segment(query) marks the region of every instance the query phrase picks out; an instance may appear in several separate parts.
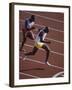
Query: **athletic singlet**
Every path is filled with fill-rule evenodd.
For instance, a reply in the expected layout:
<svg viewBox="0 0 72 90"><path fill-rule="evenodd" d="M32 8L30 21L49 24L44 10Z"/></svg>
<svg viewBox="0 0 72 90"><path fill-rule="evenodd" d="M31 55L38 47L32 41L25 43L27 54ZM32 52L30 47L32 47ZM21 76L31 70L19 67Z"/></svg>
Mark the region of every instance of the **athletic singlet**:
<svg viewBox="0 0 72 90"><path fill-rule="evenodd" d="M42 37L42 40L44 40L46 36L47 33L46 32L45 34L42 29L37 35L35 41L35 47L40 48L45 44L42 42L41 43L41 39ZM43 35L40 37L39 35L40 35L41 32L42 34L43 31Z"/></svg>
<svg viewBox="0 0 72 90"><path fill-rule="evenodd" d="M41 32L42 33L43 31L42 40L44 40L47 34L46 32L45 34L43 30L41 30L37 35L35 41L37 42L41 42L41 37L39 36Z"/></svg>
<svg viewBox="0 0 72 90"><path fill-rule="evenodd" d="M25 28L27 29L31 29L35 23L36 22L30 22L28 18L25 20Z"/></svg>

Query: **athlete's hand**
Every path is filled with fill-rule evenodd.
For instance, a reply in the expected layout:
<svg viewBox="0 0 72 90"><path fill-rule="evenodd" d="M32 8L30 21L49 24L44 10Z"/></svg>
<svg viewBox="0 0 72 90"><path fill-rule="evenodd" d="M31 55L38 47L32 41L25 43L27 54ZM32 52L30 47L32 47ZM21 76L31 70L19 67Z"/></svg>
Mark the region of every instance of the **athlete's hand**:
<svg viewBox="0 0 72 90"><path fill-rule="evenodd" d="M50 44L51 44L51 41L46 42Z"/></svg>
<svg viewBox="0 0 72 90"><path fill-rule="evenodd" d="M42 41L42 42L50 44L52 42L50 41Z"/></svg>
<svg viewBox="0 0 72 90"><path fill-rule="evenodd" d="M51 44L51 41L45 41L45 43Z"/></svg>

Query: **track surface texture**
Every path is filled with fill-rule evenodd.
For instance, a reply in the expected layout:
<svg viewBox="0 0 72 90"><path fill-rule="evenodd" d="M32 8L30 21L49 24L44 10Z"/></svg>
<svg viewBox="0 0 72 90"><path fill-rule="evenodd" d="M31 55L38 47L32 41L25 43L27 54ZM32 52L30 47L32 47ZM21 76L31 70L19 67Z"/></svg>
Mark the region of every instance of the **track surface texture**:
<svg viewBox="0 0 72 90"><path fill-rule="evenodd" d="M19 14L19 30L20 28L19 33L19 45L20 47L23 39L22 32L23 27L24 29L24 21L26 17L30 17L31 15L35 15L36 19L35 27L38 28L44 27L45 26L49 27L49 32L46 38L47 41L51 41L51 44L48 44L49 50L50 48L50 53L49 58L48 60L49 64L45 64L45 56L46 58L45 51L43 49L39 49L37 53L33 56L31 56L25 57L24 54L25 51L28 52L32 51L32 49L34 45L34 41L29 39L28 37L27 40L24 46L22 51L18 52L20 53L19 56L19 79L24 79L39 78L48 78L59 77L63 77L64 75L64 15L63 13L47 12L32 12L20 11ZM36 30L32 32L34 32L35 35L37 32Z"/></svg>

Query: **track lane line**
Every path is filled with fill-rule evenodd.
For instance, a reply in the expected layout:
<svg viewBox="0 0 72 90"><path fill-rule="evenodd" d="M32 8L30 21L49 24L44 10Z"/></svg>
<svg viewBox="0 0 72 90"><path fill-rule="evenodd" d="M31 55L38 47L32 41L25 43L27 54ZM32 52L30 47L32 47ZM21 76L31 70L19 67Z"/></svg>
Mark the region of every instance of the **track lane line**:
<svg viewBox="0 0 72 90"><path fill-rule="evenodd" d="M52 76L54 77L54 78L59 76L60 75L64 73L64 71L60 72L59 72Z"/></svg>
<svg viewBox="0 0 72 90"><path fill-rule="evenodd" d="M48 37L49 38L46 37L47 40L50 40L55 42L64 44L64 42L57 40L53 39ZM22 31L19 32L22 33ZM37 35L35 34L34 34L35 36Z"/></svg>
<svg viewBox="0 0 72 90"><path fill-rule="evenodd" d="M40 77L33 75L21 72L18 73L20 74L31 77L36 78L40 78Z"/></svg>
<svg viewBox="0 0 72 90"><path fill-rule="evenodd" d="M55 53L55 54L64 56L64 54L58 52L52 51L49 47L48 45L48 47L51 53ZM33 48L34 46L26 44L23 45ZM38 49L43 51L45 51L41 48ZM20 44L21 44L21 43L20 42Z"/></svg>
<svg viewBox="0 0 72 90"><path fill-rule="evenodd" d="M63 32L65 31L60 30L50 27L48 27L49 29L55 31L59 32ZM45 25L35 24L36 25L41 27L45 27Z"/></svg>
<svg viewBox="0 0 72 90"><path fill-rule="evenodd" d="M63 33L64 31L57 29L50 27L48 27L49 29L54 31L61 32ZM35 23L35 25L41 27L45 27L45 25L42 25ZM26 21L24 20L19 20L24 23Z"/></svg>
<svg viewBox="0 0 72 90"><path fill-rule="evenodd" d="M58 52L52 51L49 47L50 52L53 53L64 56L64 54ZM33 48L34 46L26 44L23 45ZM45 51L41 48L38 48L43 51Z"/></svg>
<svg viewBox="0 0 72 90"><path fill-rule="evenodd" d="M24 12L26 13L37 16L38 17L40 17L47 20L47 19L53 21L61 23L65 23L63 21L56 19L48 17L41 15L29 12Z"/></svg>
<svg viewBox="0 0 72 90"><path fill-rule="evenodd" d="M30 58L27 57L23 58L23 62L24 61L26 60L27 62L27 60L30 61L37 63L45 65L44 64L46 63L39 61L38 61L34 59L34 60ZM46 65L57 68L61 69L65 69L64 68L51 64L48 62L48 64L46 64ZM20 58L22 59L21 55Z"/></svg>
<svg viewBox="0 0 72 90"><path fill-rule="evenodd" d="M53 41L55 42L64 44L64 42L57 40L53 39L48 37L48 38L45 39Z"/></svg>

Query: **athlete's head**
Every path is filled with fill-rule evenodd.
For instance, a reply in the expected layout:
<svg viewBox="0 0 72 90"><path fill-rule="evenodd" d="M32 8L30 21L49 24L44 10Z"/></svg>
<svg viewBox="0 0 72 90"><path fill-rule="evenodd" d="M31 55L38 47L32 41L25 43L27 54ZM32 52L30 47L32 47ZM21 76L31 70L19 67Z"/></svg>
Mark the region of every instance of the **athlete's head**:
<svg viewBox="0 0 72 90"><path fill-rule="evenodd" d="M49 31L48 27L45 27L44 30L45 33L48 33Z"/></svg>
<svg viewBox="0 0 72 90"><path fill-rule="evenodd" d="M31 15L31 16L30 20L33 21L35 21L35 15Z"/></svg>

